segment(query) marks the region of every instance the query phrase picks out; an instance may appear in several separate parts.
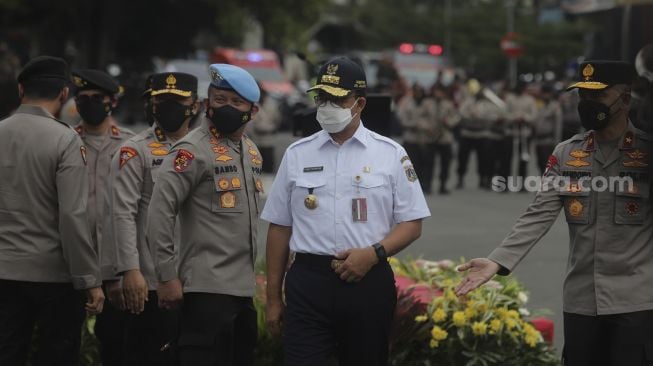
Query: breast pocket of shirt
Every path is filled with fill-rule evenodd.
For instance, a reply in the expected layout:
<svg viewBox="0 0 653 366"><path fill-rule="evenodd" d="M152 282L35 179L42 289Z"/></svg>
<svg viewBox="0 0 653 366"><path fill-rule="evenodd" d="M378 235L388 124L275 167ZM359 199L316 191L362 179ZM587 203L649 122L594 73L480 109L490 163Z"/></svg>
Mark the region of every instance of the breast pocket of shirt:
<svg viewBox="0 0 653 366"><path fill-rule="evenodd" d="M292 193L291 200L292 207L300 214L313 215L324 213L324 209L329 202L330 193L326 189L326 177L312 177L310 178L300 178L295 182L295 186Z"/></svg>
<svg viewBox="0 0 653 366"><path fill-rule="evenodd" d="M211 206L212 212L219 213L242 213L247 202L244 202L245 199L241 184L233 184L234 179L220 176L215 176L214 179L215 188L212 197Z"/></svg>
<svg viewBox="0 0 653 366"><path fill-rule="evenodd" d="M649 183L635 182L632 185L628 184L617 184L615 192L615 212L614 219L616 224L637 225L643 224L650 206L649 195Z"/></svg>
<svg viewBox="0 0 653 366"><path fill-rule="evenodd" d="M574 224L589 224L591 219L591 201L590 190L577 192L565 192L559 193L562 199L564 204L565 215L567 223Z"/></svg>
<svg viewBox="0 0 653 366"><path fill-rule="evenodd" d="M352 199L364 198L366 203L368 213L376 213L382 211L382 203L391 196L391 191L387 189L386 179L383 175L377 174L363 174L352 177Z"/></svg>

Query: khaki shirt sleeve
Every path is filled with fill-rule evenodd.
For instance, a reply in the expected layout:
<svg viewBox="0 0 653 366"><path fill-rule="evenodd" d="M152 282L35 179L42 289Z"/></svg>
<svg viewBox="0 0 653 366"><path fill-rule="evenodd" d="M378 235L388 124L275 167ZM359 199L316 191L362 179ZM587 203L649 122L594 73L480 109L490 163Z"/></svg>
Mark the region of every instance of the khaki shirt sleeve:
<svg viewBox="0 0 653 366"><path fill-rule="evenodd" d="M61 158L56 173L56 180L59 208L59 229L61 237L64 258L68 266L74 288L79 289L86 289L101 286L101 278L98 255L91 240L89 223L87 219L88 173L82 154L82 142L79 136L71 134L69 138L62 139L60 144L61 152Z"/></svg>
<svg viewBox="0 0 653 366"><path fill-rule="evenodd" d="M499 272L500 275L506 275L510 273L535 245L549 230L553 225L563 206L563 202L553 180L560 176L560 170L559 166L561 145L557 146L553 155L548 159L551 166L544 174L543 185L533 201L517 221L508 235L499 247L487 257L502 267Z"/></svg>
<svg viewBox="0 0 653 366"><path fill-rule="evenodd" d="M137 218L143 183L144 171L144 158L134 143L129 141L122 145L114 156L111 165L110 184L111 188L110 192L111 216L113 235L113 244L115 252L115 269L118 274L135 269L140 269L138 246L138 235ZM127 153L121 158L124 149Z"/></svg>
<svg viewBox="0 0 653 366"><path fill-rule="evenodd" d="M148 211L146 240L153 259L158 281L165 282L177 278L178 259L175 250L175 224L178 211L194 188L200 183L205 171L204 165L200 158L198 149L188 143L182 143L175 146L171 152L166 156L159 170L150 205Z"/></svg>

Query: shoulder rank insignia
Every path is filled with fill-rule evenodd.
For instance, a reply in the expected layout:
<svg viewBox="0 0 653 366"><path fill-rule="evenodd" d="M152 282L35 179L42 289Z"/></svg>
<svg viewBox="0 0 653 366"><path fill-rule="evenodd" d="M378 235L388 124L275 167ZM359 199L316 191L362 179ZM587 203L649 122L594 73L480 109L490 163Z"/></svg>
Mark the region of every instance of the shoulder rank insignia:
<svg viewBox="0 0 653 366"><path fill-rule="evenodd" d="M415 170L413 166L411 165L404 168L405 170L406 175L409 182L415 182L418 178Z"/></svg>
<svg viewBox="0 0 653 366"><path fill-rule="evenodd" d="M586 158L590 156L590 153L587 152L582 150L573 150L569 155L574 158L579 159L581 159Z"/></svg>
<svg viewBox="0 0 653 366"><path fill-rule="evenodd" d="M85 165L87 165L86 148L86 146L81 146L80 149L81 156Z"/></svg>
<svg viewBox="0 0 653 366"><path fill-rule="evenodd" d="M192 153L184 149L178 149L176 157L174 160L174 169L178 172L182 172L190 166L194 157Z"/></svg>
<svg viewBox="0 0 653 366"><path fill-rule="evenodd" d="M636 150L631 152L627 152L626 155L631 159L637 160L642 159L644 159L647 155L647 153L642 151L638 149Z"/></svg>
<svg viewBox="0 0 653 366"><path fill-rule="evenodd" d="M623 164L624 167L635 168L641 168L648 167L648 164L644 162L642 162L638 160L633 160L631 161L624 161Z"/></svg>
<svg viewBox="0 0 653 366"><path fill-rule="evenodd" d="M168 154L168 150L164 149L156 148L158 149L155 149L151 150L152 155L159 156L164 156Z"/></svg>
<svg viewBox="0 0 653 366"><path fill-rule="evenodd" d="M120 151L119 162L119 169L120 169L132 158L138 155L137 151L133 148L129 147L121 147Z"/></svg>
<svg viewBox="0 0 653 366"><path fill-rule="evenodd" d="M227 155L220 155L214 160L218 161L225 162L232 160L233 160L233 158Z"/></svg>
<svg viewBox="0 0 653 366"><path fill-rule="evenodd" d="M570 160L565 162L565 165L578 168L579 167L583 167L591 165L592 164L588 162L580 159L573 159L575 160Z"/></svg>
<svg viewBox="0 0 653 366"><path fill-rule="evenodd" d="M223 208L234 208L236 204L236 197L234 193L229 191L225 192L220 195L220 206Z"/></svg>
<svg viewBox="0 0 653 366"><path fill-rule="evenodd" d="M624 136L623 144L622 145L622 149L628 149L632 148L634 141L634 135L632 131L627 131Z"/></svg>

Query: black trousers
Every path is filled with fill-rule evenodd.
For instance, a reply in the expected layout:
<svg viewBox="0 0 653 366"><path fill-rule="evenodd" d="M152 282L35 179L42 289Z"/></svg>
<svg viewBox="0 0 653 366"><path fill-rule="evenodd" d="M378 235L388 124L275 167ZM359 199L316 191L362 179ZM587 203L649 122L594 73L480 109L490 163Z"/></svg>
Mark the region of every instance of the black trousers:
<svg viewBox="0 0 653 366"><path fill-rule="evenodd" d="M433 176L435 156L435 144L425 144L405 143L404 147L407 153L410 158L420 183L422 189L425 194L429 194L431 191L431 187Z"/></svg>
<svg viewBox="0 0 653 366"><path fill-rule="evenodd" d="M393 273L388 263L384 261L374 266L360 282L348 283L341 280L330 267L330 262L333 257L297 253L295 261L285 278L286 311L284 317L284 330L283 339L286 366L327 366L337 359L340 366L376 366L387 365L389 338L396 302L396 292Z"/></svg>
<svg viewBox="0 0 653 366"><path fill-rule="evenodd" d="M125 326L124 344L123 348L124 352L123 366L173 366L175 359L173 343L176 340L179 322L177 311L169 310L164 310L158 307L158 299L156 291L150 291L144 310L141 314L127 314L127 320Z"/></svg>
<svg viewBox="0 0 653 366"><path fill-rule="evenodd" d="M459 141L458 160L457 172L459 179L463 179L467 172L469 159L472 152L476 152L477 162L477 168L478 174L482 182L487 180L489 183L489 179L492 172L492 150L490 146L491 142L489 139L479 138L473 138L461 137Z"/></svg>
<svg viewBox="0 0 653 366"><path fill-rule="evenodd" d="M85 296L83 292L74 290L70 283L46 283L0 280L0 366L22 366L26 364L32 341L33 331L36 325L37 331L35 349L31 362L32 366L57 365L78 365L81 333L81 327L85 317L84 305L85 301Z"/></svg>
<svg viewBox="0 0 653 366"><path fill-rule="evenodd" d="M123 349L125 333L125 329L128 312L118 310L107 298L104 303L102 314L96 315L95 333L100 345L100 357L102 362L102 366L123 366L124 358Z"/></svg>
<svg viewBox="0 0 653 366"><path fill-rule="evenodd" d="M275 147L262 147L258 146L263 161L262 166L262 171L266 173L275 173Z"/></svg>
<svg viewBox="0 0 653 366"><path fill-rule="evenodd" d="M180 315L180 332L178 342L178 349L179 365L184 366L252 366L254 362L254 356L257 334L257 317L252 298L208 293L185 293Z"/></svg>
<svg viewBox="0 0 653 366"><path fill-rule="evenodd" d="M653 366L653 311L641 311L637 312L611 315L588 316L568 313L564 313L564 333L565 343L563 353L563 365L569 366Z"/></svg>
<svg viewBox="0 0 653 366"><path fill-rule="evenodd" d="M440 169L439 179L441 188L446 188L446 184L448 180L450 172L450 166L452 158L452 146L449 144L434 144L435 155L438 157Z"/></svg>

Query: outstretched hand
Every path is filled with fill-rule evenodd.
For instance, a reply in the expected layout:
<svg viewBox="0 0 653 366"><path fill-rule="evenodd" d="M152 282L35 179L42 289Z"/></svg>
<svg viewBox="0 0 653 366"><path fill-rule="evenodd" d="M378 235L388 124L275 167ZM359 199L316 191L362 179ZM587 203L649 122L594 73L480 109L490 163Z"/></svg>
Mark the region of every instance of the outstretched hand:
<svg viewBox="0 0 653 366"><path fill-rule="evenodd" d="M462 296L479 287L488 281L499 271L500 267L497 263L486 258L476 258L459 266L457 269L460 272L468 272L464 279L456 286L455 290L456 296Z"/></svg>

